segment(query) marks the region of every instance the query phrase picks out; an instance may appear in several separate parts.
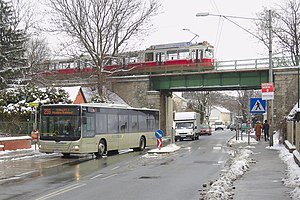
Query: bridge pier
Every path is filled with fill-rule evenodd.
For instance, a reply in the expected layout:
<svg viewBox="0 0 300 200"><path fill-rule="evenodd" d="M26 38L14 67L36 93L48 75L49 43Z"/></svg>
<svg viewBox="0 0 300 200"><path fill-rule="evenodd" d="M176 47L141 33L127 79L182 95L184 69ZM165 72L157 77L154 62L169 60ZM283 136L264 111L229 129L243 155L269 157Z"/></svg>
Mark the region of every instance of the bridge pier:
<svg viewBox="0 0 300 200"><path fill-rule="evenodd" d="M173 120L173 105L172 96L172 92L168 91L160 91L160 126L164 133L168 136L172 136L172 132Z"/></svg>

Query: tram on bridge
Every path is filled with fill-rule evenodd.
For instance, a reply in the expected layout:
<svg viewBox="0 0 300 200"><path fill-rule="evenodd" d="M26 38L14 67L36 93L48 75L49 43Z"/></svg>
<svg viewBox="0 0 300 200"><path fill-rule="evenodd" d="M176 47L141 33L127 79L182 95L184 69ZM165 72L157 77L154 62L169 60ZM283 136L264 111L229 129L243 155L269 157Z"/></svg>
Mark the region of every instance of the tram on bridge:
<svg viewBox="0 0 300 200"><path fill-rule="evenodd" d="M196 71L210 70L214 69L214 47L206 41L200 43L182 42L165 44L153 45L146 49L141 51L127 52L119 54L114 57L106 56L109 58L102 68L106 72L114 74L148 74L165 71L165 70L172 71L180 70L189 71ZM51 72L46 74L62 74L64 75L80 73L92 73L97 71L91 60L87 57L84 58L76 59L58 59L49 61L45 63L44 69L47 68Z"/></svg>

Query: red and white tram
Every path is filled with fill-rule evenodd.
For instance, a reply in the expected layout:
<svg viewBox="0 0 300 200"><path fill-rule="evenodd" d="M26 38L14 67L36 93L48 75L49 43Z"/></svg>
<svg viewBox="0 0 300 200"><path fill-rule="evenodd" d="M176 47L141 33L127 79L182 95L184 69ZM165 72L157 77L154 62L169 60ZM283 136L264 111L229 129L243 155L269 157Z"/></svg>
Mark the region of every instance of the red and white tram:
<svg viewBox="0 0 300 200"><path fill-rule="evenodd" d="M194 70L210 70L214 68L214 47L205 41L201 43L192 44L191 42L171 43L167 44L153 45L143 51L128 52L119 54L116 64L111 64L114 62L111 62L103 67L104 70L110 72L121 72L133 74L150 73L161 72L162 70L171 72L180 69L189 71ZM90 60L86 59L84 60L80 59L76 60L72 59L64 60L53 60L49 65L49 70L59 74L72 74L80 72L92 72L94 69Z"/></svg>

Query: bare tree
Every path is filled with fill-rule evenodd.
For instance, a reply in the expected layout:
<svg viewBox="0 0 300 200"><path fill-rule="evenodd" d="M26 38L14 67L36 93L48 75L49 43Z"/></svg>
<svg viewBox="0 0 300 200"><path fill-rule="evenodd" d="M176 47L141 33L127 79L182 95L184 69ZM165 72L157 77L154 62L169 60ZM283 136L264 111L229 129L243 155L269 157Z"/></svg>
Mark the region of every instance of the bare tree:
<svg viewBox="0 0 300 200"><path fill-rule="evenodd" d="M134 36L140 33L150 21L153 16L156 15L160 5L157 0L88 0L49 0L51 9L53 10L54 21L58 29L72 38L74 43L75 43L85 51L80 53L86 53L90 56L97 70L98 80L98 92L101 97L105 77L102 71L104 64L118 55L120 49L126 45L126 42Z"/></svg>
<svg viewBox="0 0 300 200"><path fill-rule="evenodd" d="M189 99L188 106L188 108L199 113L200 113L200 122L203 123L204 123L205 117L209 115L209 112L207 112L211 109L208 107L212 105L209 105L210 92L208 91L200 91L198 92L186 92L182 95L186 98Z"/></svg>
<svg viewBox="0 0 300 200"><path fill-rule="evenodd" d="M283 53L283 55L290 55L292 62L292 64L296 66L299 65L299 52L300 28L300 0L286 0L283 5L279 6L276 10L272 10L272 39L275 46L275 50L274 53ZM264 12L258 13L258 17L262 20L256 21L257 31L257 36L268 48L268 42L269 38L268 31L269 27L268 26L268 11L265 7Z"/></svg>
<svg viewBox="0 0 300 200"><path fill-rule="evenodd" d="M50 58L51 52L47 42L45 38L43 38L36 37L28 40L26 44L26 54L27 62L31 72L32 73L36 72L40 70L44 67L43 63L48 59Z"/></svg>

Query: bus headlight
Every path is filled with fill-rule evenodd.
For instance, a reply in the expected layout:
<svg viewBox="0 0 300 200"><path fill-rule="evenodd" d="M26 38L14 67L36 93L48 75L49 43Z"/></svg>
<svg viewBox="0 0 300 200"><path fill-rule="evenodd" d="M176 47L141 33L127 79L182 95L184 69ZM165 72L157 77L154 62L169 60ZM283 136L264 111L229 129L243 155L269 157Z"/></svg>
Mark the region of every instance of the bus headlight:
<svg viewBox="0 0 300 200"><path fill-rule="evenodd" d="M79 151L80 147L79 145L74 145L73 147L72 145L72 150L77 151Z"/></svg>

